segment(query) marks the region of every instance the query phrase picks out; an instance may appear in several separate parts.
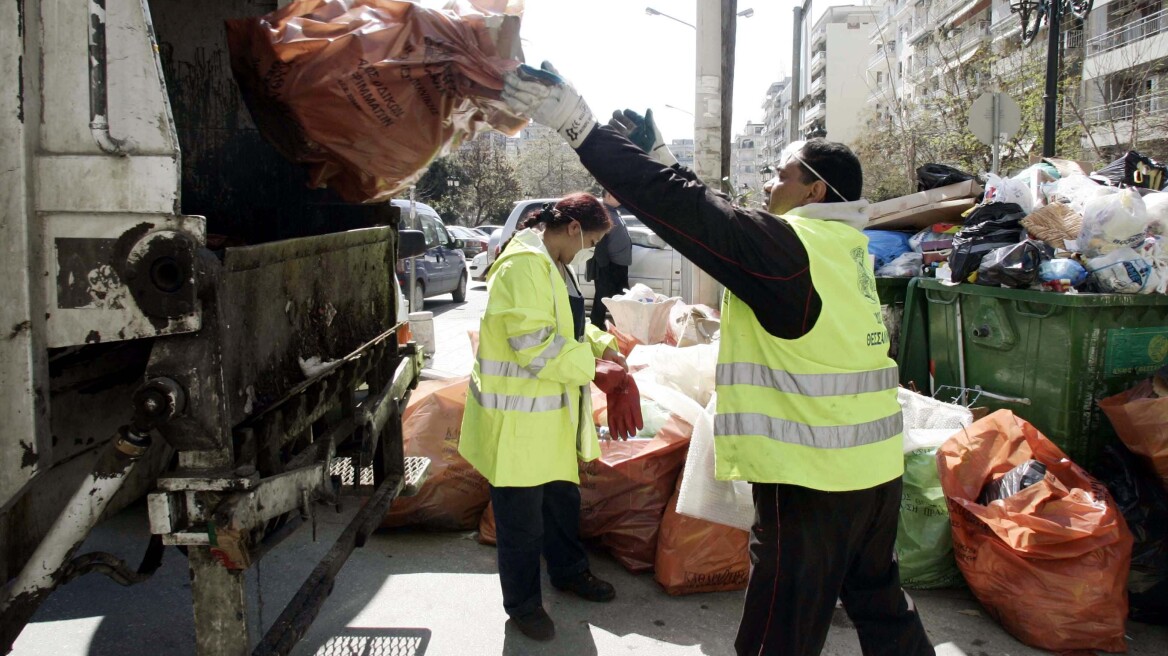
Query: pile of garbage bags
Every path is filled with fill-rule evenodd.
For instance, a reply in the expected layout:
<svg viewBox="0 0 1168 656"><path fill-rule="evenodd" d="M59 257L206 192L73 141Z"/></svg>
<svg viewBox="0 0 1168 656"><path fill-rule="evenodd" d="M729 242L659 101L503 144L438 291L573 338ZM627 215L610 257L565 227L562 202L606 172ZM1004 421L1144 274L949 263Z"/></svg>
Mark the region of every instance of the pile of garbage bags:
<svg viewBox="0 0 1168 656"><path fill-rule="evenodd" d="M1073 163L1063 160L1047 159L1009 178L987 174L983 199L962 217L962 222L932 225L916 231L865 230L878 277L933 276L954 284L963 282L1068 293L1080 292L1142 294L1168 294L1168 192L1164 191L1168 169L1157 161L1132 151L1089 176ZM920 171L922 189L966 175L955 169L933 165Z"/></svg>

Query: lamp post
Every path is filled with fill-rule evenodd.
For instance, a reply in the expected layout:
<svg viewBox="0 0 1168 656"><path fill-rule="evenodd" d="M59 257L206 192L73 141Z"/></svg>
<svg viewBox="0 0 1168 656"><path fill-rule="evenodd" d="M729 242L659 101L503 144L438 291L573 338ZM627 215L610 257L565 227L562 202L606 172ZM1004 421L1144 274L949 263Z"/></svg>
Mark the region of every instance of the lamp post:
<svg viewBox="0 0 1168 656"><path fill-rule="evenodd" d="M1011 12L1018 14L1022 23L1021 39L1024 45L1028 45L1036 38L1045 17L1048 29L1048 48L1045 78L1043 140L1042 152L1044 157L1051 157L1055 155L1056 132L1061 20L1066 13L1082 21L1091 11L1094 0L1014 0L1010 6Z"/></svg>

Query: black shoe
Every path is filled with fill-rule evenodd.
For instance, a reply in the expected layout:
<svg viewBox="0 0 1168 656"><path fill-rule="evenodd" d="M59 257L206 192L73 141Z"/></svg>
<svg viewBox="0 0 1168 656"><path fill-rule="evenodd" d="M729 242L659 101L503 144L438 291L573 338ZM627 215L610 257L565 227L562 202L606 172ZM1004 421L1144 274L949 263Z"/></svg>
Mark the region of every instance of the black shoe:
<svg viewBox="0 0 1168 656"><path fill-rule="evenodd" d="M555 632L554 623L541 605L529 613L519 616L512 616L511 619L521 632L526 636L537 641L549 641L554 638Z"/></svg>
<svg viewBox="0 0 1168 656"><path fill-rule="evenodd" d="M615 589L611 584L595 577L587 570L562 583L552 583L555 588L562 591L569 591L588 601L597 602L607 602L615 599Z"/></svg>

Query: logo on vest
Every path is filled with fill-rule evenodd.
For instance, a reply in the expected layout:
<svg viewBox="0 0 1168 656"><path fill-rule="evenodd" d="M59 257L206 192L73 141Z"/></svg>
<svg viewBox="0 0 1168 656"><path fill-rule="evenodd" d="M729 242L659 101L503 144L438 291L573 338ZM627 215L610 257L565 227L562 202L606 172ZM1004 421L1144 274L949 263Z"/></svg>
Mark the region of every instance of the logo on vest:
<svg viewBox="0 0 1168 656"><path fill-rule="evenodd" d="M878 304L879 302L875 289L875 284L867 266L867 254L865 249L858 247L852 250L850 254L857 265L859 291L869 300Z"/></svg>

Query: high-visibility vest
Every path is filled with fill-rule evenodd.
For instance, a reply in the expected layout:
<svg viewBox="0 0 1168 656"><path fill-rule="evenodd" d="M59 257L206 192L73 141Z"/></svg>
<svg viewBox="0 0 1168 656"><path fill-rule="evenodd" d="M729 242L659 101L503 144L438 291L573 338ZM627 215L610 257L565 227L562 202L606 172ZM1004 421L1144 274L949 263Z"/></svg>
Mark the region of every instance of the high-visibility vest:
<svg viewBox="0 0 1168 656"><path fill-rule="evenodd" d="M566 283L554 265L537 231L525 230L516 234L492 268L488 282L488 300L480 328L478 352L472 371L458 449L460 454L495 486L530 487L557 480L579 483L577 459L592 460L599 456L599 445L591 410L590 382L594 379L595 361L609 346L615 350L615 338L588 324L583 342L575 339Z"/></svg>
<svg viewBox="0 0 1168 656"><path fill-rule="evenodd" d="M895 362L887 356L888 340L864 234L844 223L785 216L807 250L812 278L823 307L813 329L798 339L781 339L766 332L746 303L729 293L724 294L716 385L715 450L717 479L793 484L824 491L862 490L893 480L903 473L901 410L897 400L898 371Z"/></svg>

